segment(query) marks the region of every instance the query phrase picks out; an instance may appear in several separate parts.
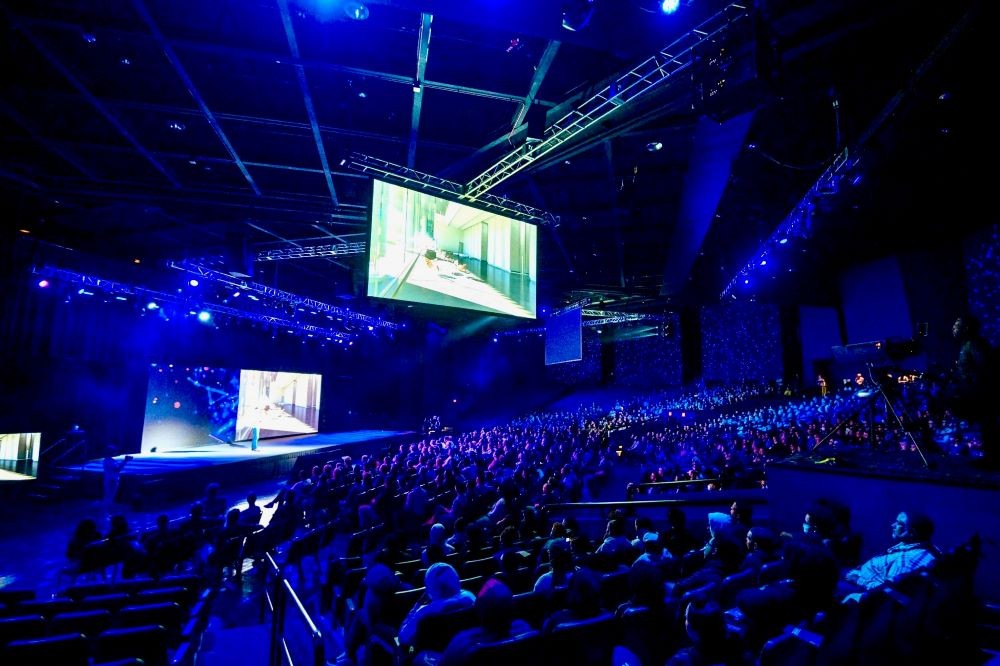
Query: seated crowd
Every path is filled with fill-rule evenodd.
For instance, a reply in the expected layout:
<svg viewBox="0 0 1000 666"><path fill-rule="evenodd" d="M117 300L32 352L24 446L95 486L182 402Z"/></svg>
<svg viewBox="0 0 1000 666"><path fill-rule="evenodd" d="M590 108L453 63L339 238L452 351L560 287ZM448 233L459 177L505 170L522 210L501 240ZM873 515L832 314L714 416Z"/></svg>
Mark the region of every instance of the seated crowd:
<svg viewBox="0 0 1000 666"><path fill-rule="evenodd" d="M526 416L507 425L421 439L377 455L346 457L299 471L267 507L275 510L264 527L256 496L249 496L246 510L231 509L213 483L182 522L160 517L156 526L138 535L117 515L107 536L100 534L94 521L82 520L67 549L70 579L114 565L123 575L155 578L193 571L215 585L229 568L238 575L245 557L255 558L323 525L352 536L327 574L330 609L344 637L343 663L392 663L400 658L452 664L532 660L609 664L613 647L642 664L754 663L790 625L836 649L898 650L882 636L867 635L859 614L897 611L875 593L905 580L906 596L930 604L934 595L912 579L913 571L935 571L949 583L961 579L961 567L939 566L961 556L943 557L930 544L932 526L919 514L900 512L892 534L898 541L882 555L863 563L845 511L833 502L815 502L806 512L801 533L792 534L753 520L749 506L736 504L729 513L710 513L705 538L688 532L684 511L671 509L664 523L616 512L609 517L602 540L591 539L569 514L558 521L550 508L560 503L586 501L601 492L614 466L623 460L645 468L642 481L716 479L708 489L764 486L766 462L811 448L834 431L832 446L867 445L873 441L910 445L885 422L864 422L855 397L844 392L806 399L785 399L774 385L747 383L732 387L646 396L606 408L596 405ZM929 409L920 412L925 440L936 432L927 423L949 421ZM925 648L923 635L914 632L906 649ZM935 580L936 589L951 593L960 587ZM956 630L942 643L955 650Z"/></svg>

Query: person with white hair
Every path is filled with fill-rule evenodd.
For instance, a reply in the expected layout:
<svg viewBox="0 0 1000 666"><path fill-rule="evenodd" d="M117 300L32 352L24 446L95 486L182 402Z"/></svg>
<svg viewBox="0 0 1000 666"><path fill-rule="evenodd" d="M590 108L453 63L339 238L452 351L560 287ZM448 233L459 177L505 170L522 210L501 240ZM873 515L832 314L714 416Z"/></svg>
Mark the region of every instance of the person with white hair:
<svg viewBox="0 0 1000 666"><path fill-rule="evenodd" d="M452 566L446 563L439 562L430 566L424 576L425 593L416 603L402 623L399 633L400 644L412 646L420 619L424 617L473 607L476 597L472 593L461 588L458 574Z"/></svg>

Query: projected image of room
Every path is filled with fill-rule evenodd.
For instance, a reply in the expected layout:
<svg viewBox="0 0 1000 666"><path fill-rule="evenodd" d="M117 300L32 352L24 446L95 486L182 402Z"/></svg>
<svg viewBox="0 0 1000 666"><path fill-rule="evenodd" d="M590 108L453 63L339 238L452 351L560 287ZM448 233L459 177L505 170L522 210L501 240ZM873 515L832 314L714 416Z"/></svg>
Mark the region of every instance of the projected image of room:
<svg viewBox="0 0 1000 666"><path fill-rule="evenodd" d="M368 296L468 309L534 319L536 310L536 261L537 229L534 225L380 181L373 182L371 249L369 268Z"/></svg>

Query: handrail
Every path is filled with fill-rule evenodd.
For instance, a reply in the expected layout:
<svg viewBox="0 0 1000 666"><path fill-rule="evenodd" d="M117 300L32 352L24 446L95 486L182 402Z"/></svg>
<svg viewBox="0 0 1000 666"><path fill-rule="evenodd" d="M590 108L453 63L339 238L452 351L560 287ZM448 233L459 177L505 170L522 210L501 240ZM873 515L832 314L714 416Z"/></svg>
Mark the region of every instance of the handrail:
<svg viewBox="0 0 1000 666"><path fill-rule="evenodd" d="M686 504L691 505L708 505L725 504L737 500L743 501L753 504L766 503L767 499L766 491L762 489L746 489L742 490L717 491L693 493L673 496L669 499L604 501L590 502L558 503L547 505L546 510L577 510L622 508L629 509L673 506Z"/></svg>
<svg viewBox="0 0 1000 666"><path fill-rule="evenodd" d="M312 642L313 660L312 666L326 666L324 638L322 634L289 581L285 578L283 570L278 565L269 551L264 554L266 569L264 591L261 607L261 621L265 621L267 609L272 612L268 666L296 665L283 634L290 599L294 608L305 622L310 633Z"/></svg>
<svg viewBox="0 0 1000 666"><path fill-rule="evenodd" d="M691 480L680 480L653 482L636 483L632 482L628 483L626 487L626 495L628 499L631 499L637 490L645 488L654 488L678 486L685 486L693 484L704 484L717 483L721 479L693 479Z"/></svg>
<svg viewBox="0 0 1000 666"><path fill-rule="evenodd" d="M283 584L287 595L294 603L297 610L308 626L313 644L313 666L326 666L325 652L323 638L322 634L301 601L291 584L287 579L283 579ZM292 665L293 661L289 658L288 663Z"/></svg>

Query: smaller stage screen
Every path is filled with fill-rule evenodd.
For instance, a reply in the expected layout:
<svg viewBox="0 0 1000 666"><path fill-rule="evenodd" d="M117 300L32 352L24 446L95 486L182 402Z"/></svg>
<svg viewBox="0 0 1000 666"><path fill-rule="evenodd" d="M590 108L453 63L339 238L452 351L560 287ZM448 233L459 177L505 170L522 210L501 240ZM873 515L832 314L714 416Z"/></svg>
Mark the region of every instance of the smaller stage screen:
<svg viewBox="0 0 1000 666"><path fill-rule="evenodd" d="M574 308L560 314L550 317L545 326L545 365L551 365L567 362L582 360L582 309Z"/></svg>
<svg viewBox="0 0 1000 666"><path fill-rule="evenodd" d="M253 427L258 427L260 438L297 434L318 433L322 375L313 374L252 370L241 370L239 384L239 404L236 422L236 440L243 441L252 439Z"/></svg>
<svg viewBox="0 0 1000 666"><path fill-rule="evenodd" d="M240 392L240 370L169 364L152 364L150 372L141 449L143 453L168 451L234 441Z"/></svg>
<svg viewBox="0 0 1000 666"><path fill-rule="evenodd" d="M536 263L537 229L534 225L427 194L376 180L373 184L372 217L367 296L479 311L534 319L536 310Z"/></svg>
<svg viewBox="0 0 1000 666"><path fill-rule="evenodd" d="M41 433L35 432L33 433L20 433L0 434L0 481L19 481L37 478Z"/></svg>

